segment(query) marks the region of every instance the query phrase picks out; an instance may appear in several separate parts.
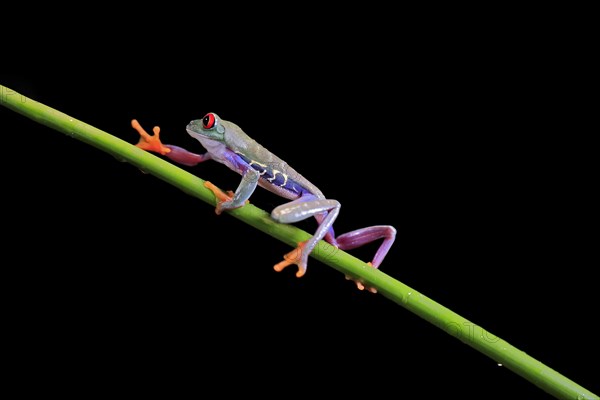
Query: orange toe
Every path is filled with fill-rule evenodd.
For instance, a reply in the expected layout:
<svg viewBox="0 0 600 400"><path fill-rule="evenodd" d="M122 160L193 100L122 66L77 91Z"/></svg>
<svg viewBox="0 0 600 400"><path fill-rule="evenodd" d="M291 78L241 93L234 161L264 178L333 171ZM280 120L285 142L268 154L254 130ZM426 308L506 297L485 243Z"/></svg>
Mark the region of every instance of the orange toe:
<svg viewBox="0 0 600 400"><path fill-rule="evenodd" d="M163 145L160 139L160 128L157 126L153 128L154 135L150 135L144 130L136 119L133 119L131 122L132 127L140 134L140 138L136 146L144 150L158 153L162 155L169 153L171 149Z"/></svg>

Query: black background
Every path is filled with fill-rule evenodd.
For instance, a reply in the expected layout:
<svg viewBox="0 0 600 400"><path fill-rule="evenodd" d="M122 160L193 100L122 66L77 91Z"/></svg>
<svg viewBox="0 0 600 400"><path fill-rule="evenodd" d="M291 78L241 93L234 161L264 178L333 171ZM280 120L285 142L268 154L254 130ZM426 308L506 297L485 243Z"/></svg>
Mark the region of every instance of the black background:
<svg viewBox="0 0 600 400"><path fill-rule="evenodd" d="M134 144L138 138L129 121L136 117L147 129L159 124L163 141L200 152L200 145L185 133L185 124L212 111L233 122L316 184L327 196L341 201L342 209L335 226L337 234L378 223L397 227L398 237L381 270L486 329L588 389L599 393L596 363L599 352L591 322L597 318L596 245L589 230L595 231L585 140L561 129L557 117L546 109L552 91L528 55L508 52L504 58L490 55L480 44L464 45L437 37L414 44L405 36L384 53L358 36L343 41L333 33L327 40L284 42L285 46L262 46L262 39L249 39L238 48L221 48L202 41L184 51L144 48L122 57L91 52L85 58L60 56L43 60L46 66L59 62L58 73L42 67L1 74L1 84ZM15 311L10 327L43 369L52 370L55 359L86 369L107 364L106 382L123 380L148 385L140 376L200 392L241 388L249 393L281 395L291 392L328 395L405 396L476 398L491 396L545 399L551 397L526 380L382 296L359 291L339 273L311 258L306 276L297 280L291 267L279 274L271 269L289 247L227 215L216 216L211 207L109 155L1 107L0 126L3 141L4 283L10 290L7 308ZM235 189L240 177L220 164L208 162L187 170L224 188ZM250 201L268 211L283 201L260 188ZM350 252L368 261L377 247L367 246ZM317 227L312 220L297 224L310 232Z"/></svg>

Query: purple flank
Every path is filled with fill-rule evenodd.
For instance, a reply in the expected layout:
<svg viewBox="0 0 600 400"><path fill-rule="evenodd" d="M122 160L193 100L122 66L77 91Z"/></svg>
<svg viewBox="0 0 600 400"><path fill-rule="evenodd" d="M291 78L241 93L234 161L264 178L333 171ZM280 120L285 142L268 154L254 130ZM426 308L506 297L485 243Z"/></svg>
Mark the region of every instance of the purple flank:
<svg viewBox="0 0 600 400"><path fill-rule="evenodd" d="M279 171L275 170L269 165L265 166L260 163L254 161L240 153L235 153L239 160L242 161L245 166L250 167L259 172L261 176L260 179L270 185L280 187L298 196L302 196L304 194L308 194L311 192L287 175Z"/></svg>

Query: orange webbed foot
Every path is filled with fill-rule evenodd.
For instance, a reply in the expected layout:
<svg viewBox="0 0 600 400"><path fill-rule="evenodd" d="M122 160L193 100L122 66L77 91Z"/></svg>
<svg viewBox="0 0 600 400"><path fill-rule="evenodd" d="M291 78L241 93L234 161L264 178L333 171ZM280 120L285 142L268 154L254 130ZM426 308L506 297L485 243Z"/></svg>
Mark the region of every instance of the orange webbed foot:
<svg viewBox="0 0 600 400"><path fill-rule="evenodd" d="M218 201L217 205L215 209L215 214L219 215L223 212L222 203L227 201L231 201L233 199L234 193L233 191L224 192L219 188L215 185L208 181L204 181L204 186L213 192ZM245 204L249 203L248 199Z"/></svg>
<svg viewBox="0 0 600 400"><path fill-rule="evenodd" d="M222 212L221 204L226 201L230 201L233 197L233 191L224 192L219 188L215 185L208 181L205 181L204 186L213 192L218 201L217 205L215 209L215 213L219 216Z"/></svg>
<svg viewBox="0 0 600 400"><path fill-rule="evenodd" d="M358 280L347 275L344 277L348 280L353 280L355 283L358 289L361 290L361 291L366 289L368 291L375 294L376 292L377 294L377 289L373 287L369 287L364 285L363 283ZM367 264L372 267L373 267L372 263L370 262L367 263Z"/></svg>
<svg viewBox="0 0 600 400"><path fill-rule="evenodd" d="M277 263L274 267L275 271L279 272L288 266L294 264L298 266L298 270L295 277L302 277L305 273L307 268L306 264L305 257L302 256L306 242L299 242L297 247L295 249L284 255L284 261Z"/></svg>
<svg viewBox="0 0 600 400"><path fill-rule="evenodd" d="M136 146L144 150L158 153L162 155L169 153L171 149L163 145L159 137L160 132L160 128L156 125L153 129L154 135L150 135L144 130L136 119L133 119L131 122L132 127L139 133L140 137L139 141Z"/></svg>

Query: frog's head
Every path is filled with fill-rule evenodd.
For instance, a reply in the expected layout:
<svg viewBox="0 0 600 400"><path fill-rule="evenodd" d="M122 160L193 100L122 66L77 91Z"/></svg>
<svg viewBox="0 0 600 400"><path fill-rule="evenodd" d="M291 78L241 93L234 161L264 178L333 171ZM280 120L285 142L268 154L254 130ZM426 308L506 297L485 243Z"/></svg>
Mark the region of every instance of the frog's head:
<svg viewBox="0 0 600 400"><path fill-rule="evenodd" d="M205 138L221 142L225 142L225 127L216 113L207 113L203 118L191 121L186 128L187 132L193 137L200 140Z"/></svg>

